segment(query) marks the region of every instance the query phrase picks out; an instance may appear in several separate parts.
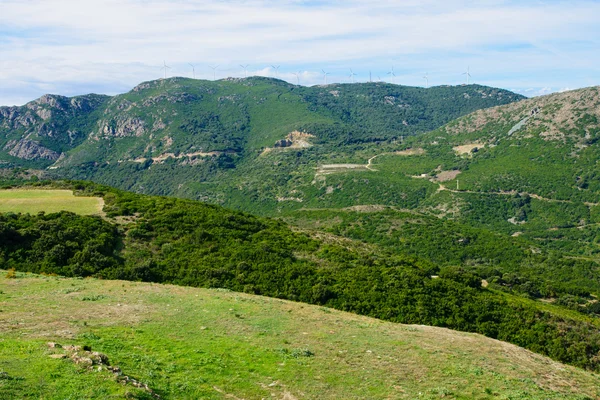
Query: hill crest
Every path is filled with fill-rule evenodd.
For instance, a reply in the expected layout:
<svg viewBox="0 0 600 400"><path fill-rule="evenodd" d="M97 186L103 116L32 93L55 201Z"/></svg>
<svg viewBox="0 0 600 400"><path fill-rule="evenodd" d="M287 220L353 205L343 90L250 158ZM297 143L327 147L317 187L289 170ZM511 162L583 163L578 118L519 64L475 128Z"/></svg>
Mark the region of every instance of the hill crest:
<svg viewBox="0 0 600 400"><path fill-rule="evenodd" d="M114 162L151 156L155 157L167 152L184 153L224 151L236 153L261 150L272 145L294 130L313 130L324 141L339 140L339 133L324 133L337 125L344 126L360 141L372 141L430 130L455 117L478 108L519 100L521 96L503 90L479 86L419 88L379 83L334 84L326 86L300 87L277 79L257 77L211 81L176 77L141 83L127 93L115 96L88 95L71 98L48 94L21 107L0 107L0 161L7 165L47 167L77 166L87 162ZM111 154L101 151L105 146L113 146ZM98 147L98 141L119 141L114 143L104 143Z"/></svg>
<svg viewBox="0 0 600 400"><path fill-rule="evenodd" d="M228 291L131 282L71 279L18 274L16 279L5 279L3 270L0 279L3 289L0 299L6 299L0 319L21 321L17 327L1 325L0 358L4 374L12 379L0 385L0 395L20 397L30 394L50 398L66 398L71 390L92 399L112 394L122 396L128 391L143 398L144 389L118 383L109 371L92 371L60 357L63 349L46 347L49 340L64 345L89 346L92 350L102 352L110 364L119 367L123 375L133 376L164 398L272 398L288 400L306 398L334 399L345 398L438 398L443 397L485 399L494 396L528 399L575 399L598 396L599 379L596 375L558 363L515 346L477 335L418 325L400 325L324 308ZM49 384L36 388L33 382L45 377Z"/></svg>

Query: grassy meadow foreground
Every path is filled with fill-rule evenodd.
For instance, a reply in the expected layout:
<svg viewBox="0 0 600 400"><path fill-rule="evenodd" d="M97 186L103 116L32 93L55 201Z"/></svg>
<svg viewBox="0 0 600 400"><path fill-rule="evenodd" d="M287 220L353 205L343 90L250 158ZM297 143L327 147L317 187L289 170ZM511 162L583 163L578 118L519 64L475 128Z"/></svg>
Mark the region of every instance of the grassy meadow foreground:
<svg viewBox="0 0 600 400"><path fill-rule="evenodd" d="M424 326L396 324L315 306L215 289L203 289L144 283L51 277L20 273L13 279L6 278L7 271L0 271L0 398L100 398L227 399L376 399L452 398L457 399L587 399L600 397L600 376L558 363L510 344L471 334ZM75 364L70 358L53 358L65 353L65 349L48 347L48 342L89 347L106 355L109 361L100 370ZM119 382L124 374L147 385L150 390ZM109 365L121 367L121 378L105 368Z"/></svg>
<svg viewBox="0 0 600 400"><path fill-rule="evenodd" d="M33 189L10 189L8 190L0 190L0 213L12 212L15 213L27 213L34 214L42 211L48 213L63 211L67 210L82 215L93 215L101 213L104 203L102 199L97 197L88 197L74 196L73 190Z"/></svg>

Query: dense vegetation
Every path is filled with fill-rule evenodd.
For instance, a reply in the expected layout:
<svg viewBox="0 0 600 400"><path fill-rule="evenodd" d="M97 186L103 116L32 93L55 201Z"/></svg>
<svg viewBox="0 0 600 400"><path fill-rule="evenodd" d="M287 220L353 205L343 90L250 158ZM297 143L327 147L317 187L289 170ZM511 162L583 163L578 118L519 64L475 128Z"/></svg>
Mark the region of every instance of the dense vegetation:
<svg viewBox="0 0 600 400"><path fill-rule="evenodd" d="M356 243L324 238L316 240L305 234L292 232L283 222L259 218L188 200L138 195L84 183L55 185L73 187L81 193L105 196L107 221L94 217L79 216L69 213L30 215L6 214L0 222L2 260L1 267L33 272L56 273L72 276L92 276L209 287L219 287L322 305L398 322L426 324L473 332L508 341L574 365L594 369L599 369L597 354L600 350L600 331L594 320L553 307L550 312L532 302L520 300L481 287L481 278L463 269L442 267L400 253L393 254L380 249L366 249Z"/></svg>
<svg viewBox="0 0 600 400"><path fill-rule="evenodd" d="M321 143L334 144L348 144L400 139L404 136L409 136L430 131L445 124L451 120L463 115L464 111L476 105L477 108L487 108L523 99L521 96L499 89L491 89L480 85L460 86L442 86L429 89L381 83L367 83L365 84L342 84L313 88L302 88L304 98L313 110L334 116L338 124L320 124L304 125L302 130L315 133Z"/></svg>
<svg viewBox="0 0 600 400"><path fill-rule="evenodd" d="M592 296L600 293L599 266L595 261L565 257L562 253L552 250L544 250L537 241L531 241L524 237L507 237L499 233L414 212L403 212L387 208L379 211L319 210L297 212L286 217L286 221L294 225L313 230L324 230L336 235L376 244L394 254L403 254L427 260L440 267L460 267L488 281L490 287L531 298L542 299L567 299L575 305L574 309L584 312L597 313L600 309Z"/></svg>
<svg viewBox="0 0 600 400"><path fill-rule="evenodd" d="M285 97L271 101L268 96L247 109L251 123L245 125L248 134L244 152L222 154L189 161L171 158L163 162L112 162L108 164L90 162L54 170L53 174L93 180L137 192L186 197L266 216L284 215L299 209L335 209L360 205L387 205L452 219L465 225L523 237L538 248L560 252L564 255L596 260L600 251L597 227L600 222L600 198L597 191L598 127L598 90L593 88L514 103L468 115L432 132L414 136L404 135L396 125L404 113L413 109L432 118L421 121L433 121L436 108L429 115L422 107L436 102L435 92L375 84L362 86L344 85L306 89L296 88L289 93L302 94L301 102L280 104ZM312 147L279 149L261 155L261 149L284 137L293 128L313 133ZM459 93L471 87L445 88L449 97L459 104L467 99ZM339 168L329 172L319 172L322 165L345 165L349 163L363 168ZM291 115L287 107L295 112L293 119L302 123L284 124L278 115ZM394 89L394 107L387 103L385 91ZM262 81L258 80L247 87L252 93L262 87ZM533 111L538 110L521 128L510 132ZM421 150L409 156L396 153L411 148ZM411 107L396 107L401 98L406 98ZM285 128L272 130L269 120ZM213 113L221 112L229 106L219 105ZM324 118L318 121L307 117L319 114ZM357 109L369 111L370 119L360 113ZM222 128L222 138L228 136L229 128ZM450 173L450 178L437 179L442 173ZM384 114L393 109L394 117ZM466 145L466 152L456 150ZM369 159L371 169L365 169ZM417 97L428 101L417 102Z"/></svg>

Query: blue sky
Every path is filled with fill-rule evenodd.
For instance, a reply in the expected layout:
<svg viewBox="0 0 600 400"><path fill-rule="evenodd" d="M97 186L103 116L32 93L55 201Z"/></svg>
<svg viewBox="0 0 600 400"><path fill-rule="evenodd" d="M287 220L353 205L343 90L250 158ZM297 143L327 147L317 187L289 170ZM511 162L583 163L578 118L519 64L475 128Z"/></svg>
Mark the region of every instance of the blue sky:
<svg viewBox="0 0 600 400"><path fill-rule="evenodd" d="M302 85L323 84L323 69L329 73L328 82L350 82L350 67L356 74L356 81L368 81L370 71L374 79L391 81L390 71L393 65L397 84L424 86L426 73L431 85L464 83L463 72L470 68L473 82L512 90L530 96L600 84L600 1L519 1L485 0L477 1L439 0L321 1L281 0L0 0L0 105L22 104L46 93L74 95L92 92L110 94L126 91L142 81L161 78L163 59L170 67L169 76L192 76L193 63L197 79L212 79L213 72L209 65L218 65L217 78L245 75L239 64L248 64L249 75L275 76L272 65L281 65L278 76L296 84L296 72Z"/></svg>

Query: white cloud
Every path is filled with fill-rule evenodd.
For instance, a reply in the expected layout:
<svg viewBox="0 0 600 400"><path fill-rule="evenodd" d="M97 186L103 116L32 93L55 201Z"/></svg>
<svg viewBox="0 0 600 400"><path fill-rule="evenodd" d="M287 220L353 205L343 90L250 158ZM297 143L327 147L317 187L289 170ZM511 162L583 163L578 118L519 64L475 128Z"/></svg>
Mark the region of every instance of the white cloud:
<svg viewBox="0 0 600 400"><path fill-rule="evenodd" d="M158 78L163 58L172 67L171 74L191 76L190 62L196 64L196 77L210 79L214 74L207 64L221 64L218 76L244 76L238 64L250 64L250 72L264 76L274 76L270 64L281 64L280 77L296 83L295 71L302 70L301 84L322 83L321 67L331 71L330 81L348 81L349 67L356 69L359 80L367 80L369 70L382 77L395 64L399 83L422 85L423 72L429 71L432 85L461 83L460 73L470 64L475 81L483 83L497 82L507 87L575 87L587 84L598 76L600 58L598 48L600 3L591 1L545 1L515 2L496 0L477 1L437 0L415 1L386 0L375 2L354 0L317 2L294 0L271 1L267 0L230 1L186 0L97 0L88 2L69 0L0 0L0 87L7 88L0 95L0 104L23 102L23 98L15 95L18 89L28 85L28 92L42 94L44 90L69 92L94 87L111 93L144 80Z"/></svg>

